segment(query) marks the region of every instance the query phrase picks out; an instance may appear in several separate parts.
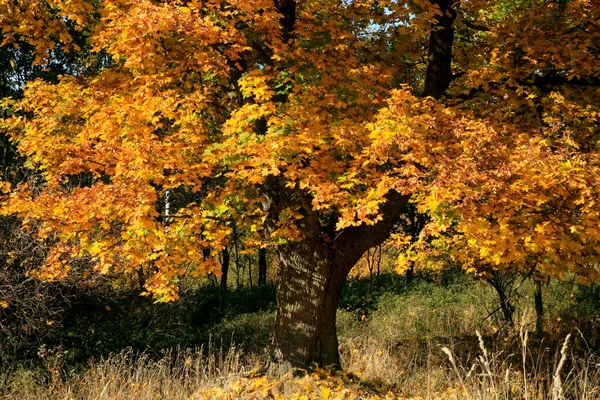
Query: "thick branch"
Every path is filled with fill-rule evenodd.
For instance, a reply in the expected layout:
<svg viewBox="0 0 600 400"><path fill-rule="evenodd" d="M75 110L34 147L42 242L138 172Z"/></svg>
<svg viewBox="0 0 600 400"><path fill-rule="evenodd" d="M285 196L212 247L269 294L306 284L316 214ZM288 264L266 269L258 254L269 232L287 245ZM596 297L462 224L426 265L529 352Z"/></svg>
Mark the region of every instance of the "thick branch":
<svg viewBox="0 0 600 400"><path fill-rule="evenodd" d="M453 78L451 70L452 51L452 47L454 36L454 31L453 24L456 17L456 13L452 8L454 0L436 0L432 2L437 5L442 13L433 27L430 35L428 59L425 82L424 95L433 97L437 99L444 95Z"/></svg>
<svg viewBox="0 0 600 400"><path fill-rule="evenodd" d="M517 84L521 86L535 87L547 93L551 91L553 86L566 85L596 88L600 87L600 79L592 77L576 77L570 78L552 73L542 76L533 74L526 78L518 80ZM500 90L503 86L515 91L519 86L512 84L508 84L506 80L498 82L487 82L487 89L482 85L470 89L469 92L454 95L450 98L458 102L462 102L474 99L480 94L489 92L489 89Z"/></svg>
<svg viewBox="0 0 600 400"><path fill-rule="evenodd" d="M283 16L280 21L282 28L282 36L284 41L288 41L294 37L294 33L296 20L296 9L297 5L295 0L280 0L277 4L277 8L278 12Z"/></svg>
<svg viewBox="0 0 600 400"><path fill-rule="evenodd" d="M335 260L334 264L341 266L347 273L367 250L382 243L388 238L393 227L404 210L410 196L393 191L386 194L386 202L380 206L380 212L384 218L373 225L362 225L346 229L339 234L334 241L333 246ZM454 0L435 0L434 3L439 7L442 14L432 29L430 37L428 62L426 74L424 95L439 98L444 95L453 78L451 70L452 50L454 35L453 24L457 14L452 8Z"/></svg>
<svg viewBox="0 0 600 400"><path fill-rule="evenodd" d="M488 27L481 25L475 23L467 20L463 20L463 24L467 27L471 29L478 30L478 31L489 32L490 30Z"/></svg>
<svg viewBox="0 0 600 400"><path fill-rule="evenodd" d="M544 89L550 86L559 85L589 86L590 87L600 87L600 79L591 77L576 77L570 78L563 76L551 73L543 76L538 75L534 75L532 80L534 86ZM527 85L531 85L531 83L525 82L519 82L520 84ZM531 78L529 81L531 82Z"/></svg>
<svg viewBox="0 0 600 400"><path fill-rule="evenodd" d="M348 271L353 267L367 250L384 242L389 236L395 223L404 211L410 197L407 195L402 195L394 191L386 194L386 202L380 205L379 210L383 217L380 221L373 225L362 224L362 225L345 229L335 239L333 245L334 255L336 258L336 263Z"/></svg>

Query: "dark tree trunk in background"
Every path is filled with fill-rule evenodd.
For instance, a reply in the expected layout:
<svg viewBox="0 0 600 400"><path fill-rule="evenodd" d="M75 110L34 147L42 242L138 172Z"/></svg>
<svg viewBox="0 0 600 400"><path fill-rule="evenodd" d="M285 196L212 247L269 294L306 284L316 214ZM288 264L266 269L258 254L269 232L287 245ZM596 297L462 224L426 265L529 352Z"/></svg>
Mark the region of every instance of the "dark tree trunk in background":
<svg viewBox="0 0 600 400"><path fill-rule="evenodd" d="M536 333L539 337L543 335L543 317L544 313L542 291L542 282L539 280L535 280L535 289L534 298L536 314Z"/></svg>
<svg viewBox="0 0 600 400"><path fill-rule="evenodd" d="M296 0L280 0L276 2L277 8L282 17L280 20L280 23L282 27L282 34L283 38L286 42L294 38L294 34L296 19L296 12L297 4Z"/></svg>
<svg viewBox="0 0 600 400"><path fill-rule="evenodd" d="M381 275L381 265L382 259L383 247L381 244L379 247L379 257L377 263L377 278L378 280Z"/></svg>
<svg viewBox="0 0 600 400"><path fill-rule="evenodd" d="M267 281L267 265L266 252L266 248L260 248L258 252L258 284L259 286L266 285Z"/></svg>
<svg viewBox="0 0 600 400"><path fill-rule="evenodd" d="M146 280L143 268L141 265L137 270L138 286L139 284L140 291L144 291L145 287Z"/></svg>
<svg viewBox="0 0 600 400"><path fill-rule="evenodd" d="M406 271L406 282L407 284L411 284L414 280L415 275L414 268L414 261L410 261L410 265L408 269Z"/></svg>
<svg viewBox="0 0 600 400"><path fill-rule="evenodd" d="M248 271L249 283L251 289L253 286L252 267L252 257L248 256Z"/></svg>
<svg viewBox="0 0 600 400"><path fill-rule="evenodd" d="M230 255L228 249L228 247L224 247L222 251L222 262L220 288L222 292L227 291L227 285L228 275L230 264Z"/></svg>
<svg viewBox="0 0 600 400"><path fill-rule="evenodd" d="M423 214L419 214L414 205L408 213L409 221L410 221L409 232L411 237L410 239L412 245L417 242L419 238L420 233L428 222L428 216ZM407 284L413 283L415 276L415 262L411 260L409 268L406 273L406 280Z"/></svg>
<svg viewBox="0 0 600 400"><path fill-rule="evenodd" d="M234 241L233 239L234 252L235 262L236 270L235 268L236 276L236 288L239 288L242 284L240 280L241 278L243 279L242 273L244 272L240 271L243 267L240 263L239 251L238 242L238 235L236 227L234 225L233 230L233 235Z"/></svg>
<svg viewBox="0 0 600 400"><path fill-rule="evenodd" d="M407 216L409 221L409 230L411 244L414 244L418 240L418 236L422 228L417 226L418 217L416 207L412 207ZM414 281L415 271L415 262L412 260L410 260L410 264L408 269L406 272L406 283L409 284Z"/></svg>
<svg viewBox="0 0 600 400"><path fill-rule="evenodd" d="M499 296L500 306L503 314L503 318L505 322L509 324L509 326L514 326L513 316L515 308L509 298L507 297L505 292L501 288L497 286L493 286Z"/></svg>
<svg viewBox="0 0 600 400"><path fill-rule="evenodd" d="M488 283L492 286L498 295L500 304L500 308L502 312L504 321L511 327L514 326L513 316L515 308L511 301L509 293L511 293L516 275L514 273L507 271L494 271L489 279L487 279Z"/></svg>

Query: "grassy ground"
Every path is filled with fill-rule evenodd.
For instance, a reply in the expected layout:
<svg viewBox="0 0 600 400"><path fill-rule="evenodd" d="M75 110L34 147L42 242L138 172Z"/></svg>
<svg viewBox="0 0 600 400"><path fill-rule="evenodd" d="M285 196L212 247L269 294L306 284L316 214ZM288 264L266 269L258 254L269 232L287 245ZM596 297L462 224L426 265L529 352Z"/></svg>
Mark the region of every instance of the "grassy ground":
<svg viewBox="0 0 600 400"><path fill-rule="evenodd" d="M600 291L597 287L583 288L571 283L552 283L544 289L544 336L533 335L535 324L533 285L527 282L520 287L514 328L508 328L497 311L496 294L487 286L457 274L434 280L418 279L408 286L402 277L387 275L375 280L353 280L346 287L338 315L338 329L344 372L310 371L308 375L271 365L264 374L273 321L273 289L233 292L228 299L219 298L217 294L197 293L166 310L139 311L136 304L115 303L110 311L123 313L114 316L117 322L131 311L135 328L154 332L138 332L140 343L149 338L154 346L143 351L139 344L120 351L108 351L85 363L74 363L66 347L41 347L38 352L41 366L5 370L3 397L13 399L101 399L326 398L523 399L600 399L600 360L597 341L600 322ZM210 315L186 314L185 303L202 301ZM146 312L169 316L170 320L136 325ZM194 326L191 317L202 332L187 332L185 325ZM173 348L171 344L180 341L185 347ZM204 345L194 348L189 343L196 341Z"/></svg>

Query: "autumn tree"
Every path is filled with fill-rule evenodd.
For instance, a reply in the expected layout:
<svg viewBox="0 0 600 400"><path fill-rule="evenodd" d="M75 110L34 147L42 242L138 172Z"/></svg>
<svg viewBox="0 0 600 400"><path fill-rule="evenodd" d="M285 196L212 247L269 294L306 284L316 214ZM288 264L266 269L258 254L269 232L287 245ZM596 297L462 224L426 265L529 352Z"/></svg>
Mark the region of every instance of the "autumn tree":
<svg viewBox="0 0 600 400"><path fill-rule="evenodd" d="M215 259L227 245L233 223L248 233L246 247L276 245L279 253L275 337L277 354L294 365L339 364L335 317L343 282L364 252L386 240L409 200L432 219L412 246L425 258L443 251L469 268L533 268L559 276L571 271L593 281L600 248L598 197L599 12L593 1L323 0L144 1L44 1L0 2L0 20L6 44L25 39L37 49L37 62L43 65L56 46L77 50L67 27L83 33L95 53L108 55L110 62L98 75L69 74L52 84L40 81L27 85L24 100L9 105L27 115L11 122L12 137L31 164L43 170L45 185L34 190L26 184L11 188L3 206L4 214L17 213L27 221L40 221L39 240L51 237L58 242L37 275L49 279L59 278L78 266L73 260L88 258L98 273L148 271L145 289L161 301L176 299L178 279L184 274L220 273ZM172 207L169 195L188 192L187 201Z"/></svg>
<svg viewBox="0 0 600 400"><path fill-rule="evenodd" d="M454 81L462 86L451 86L444 112L469 109L490 130L485 134L473 127L465 129L460 149L454 156L454 171L449 171L444 180L438 179L417 195L419 211L432 215L432 222L421 232L420 241L405 246L402 263L416 262L426 268L443 268L446 261L450 260L476 276L497 283L497 276L546 277L564 279L569 275L576 277L581 284L597 281L599 276L599 240L597 202L600 194L598 183L598 100L600 83L597 3L588 1L566 1L562 2L505 2L493 9L481 10L479 20L463 21L465 28L487 39L479 43L489 54L478 61L466 52L471 69ZM500 295L507 320L512 313L511 305ZM536 299L536 307L542 315L541 301ZM500 274L507 269L511 274Z"/></svg>

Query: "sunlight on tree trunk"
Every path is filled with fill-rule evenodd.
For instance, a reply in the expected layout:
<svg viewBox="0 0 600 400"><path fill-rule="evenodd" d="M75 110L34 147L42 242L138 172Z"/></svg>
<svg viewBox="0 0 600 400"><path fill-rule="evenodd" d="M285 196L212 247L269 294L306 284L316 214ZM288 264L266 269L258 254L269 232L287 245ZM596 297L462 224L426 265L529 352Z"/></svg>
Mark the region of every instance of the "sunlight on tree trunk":
<svg viewBox="0 0 600 400"><path fill-rule="evenodd" d="M294 365L306 366L313 362L323 365L339 365L338 343L336 331L336 311L345 277L338 273L334 267L331 248L319 242L319 237L286 247L280 254L279 278L277 290L277 312L275 338L284 359Z"/></svg>

